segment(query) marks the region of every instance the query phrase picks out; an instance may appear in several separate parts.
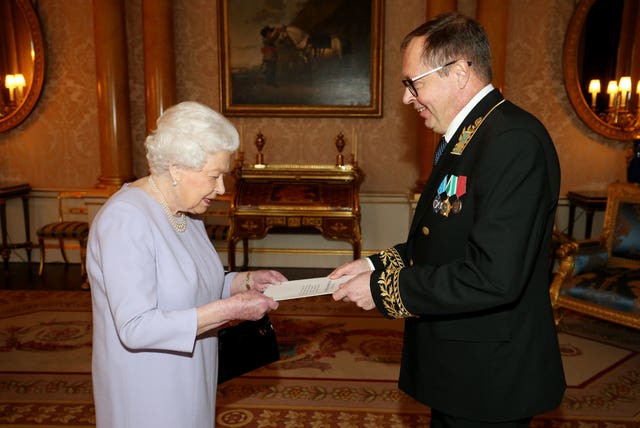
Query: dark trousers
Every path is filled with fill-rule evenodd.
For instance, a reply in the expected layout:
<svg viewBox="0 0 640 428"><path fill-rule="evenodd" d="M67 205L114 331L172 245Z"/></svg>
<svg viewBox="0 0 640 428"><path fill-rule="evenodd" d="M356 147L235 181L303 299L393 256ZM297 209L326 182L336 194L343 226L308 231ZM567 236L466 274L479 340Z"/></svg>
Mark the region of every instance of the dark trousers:
<svg viewBox="0 0 640 428"><path fill-rule="evenodd" d="M497 423L478 421L461 418L445 414L434 409L431 409L431 421L430 428L528 428L532 418L527 418L514 421L499 422Z"/></svg>

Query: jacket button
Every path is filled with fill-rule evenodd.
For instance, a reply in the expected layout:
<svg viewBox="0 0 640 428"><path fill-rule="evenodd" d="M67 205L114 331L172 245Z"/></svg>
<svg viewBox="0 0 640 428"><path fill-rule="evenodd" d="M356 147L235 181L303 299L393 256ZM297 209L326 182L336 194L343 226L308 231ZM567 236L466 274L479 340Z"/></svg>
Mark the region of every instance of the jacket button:
<svg viewBox="0 0 640 428"><path fill-rule="evenodd" d="M422 230L423 235L428 236L430 232L429 228L425 226L424 227L423 225Z"/></svg>
<svg viewBox="0 0 640 428"><path fill-rule="evenodd" d="M412 267L414 264L414 260L412 259L409 260L409 265Z"/></svg>

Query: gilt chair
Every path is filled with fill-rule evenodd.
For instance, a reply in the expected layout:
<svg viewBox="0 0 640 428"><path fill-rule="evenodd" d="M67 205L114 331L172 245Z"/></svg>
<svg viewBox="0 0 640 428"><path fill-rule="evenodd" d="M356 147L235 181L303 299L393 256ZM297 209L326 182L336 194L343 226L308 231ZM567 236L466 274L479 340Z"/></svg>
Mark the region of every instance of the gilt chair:
<svg viewBox="0 0 640 428"><path fill-rule="evenodd" d="M45 240L57 240L65 264L69 263L65 247L65 241L71 240L78 242L80 251L80 261L81 275L84 280L82 288L88 288L86 281L86 271L85 264L87 243L89 231L88 210L84 203L85 192L79 191L64 191L58 193L57 197L58 211L58 220L38 228L37 233L40 252L39 276L43 274L45 262Z"/></svg>
<svg viewBox="0 0 640 428"><path fill-rule="evenodd" d="M607 202L601 236L597 239L575 241L563 243L557 251L558 267L550 288L550 295L557 322L561 319L561 310L567 309L623 325L640 329L640 185L629 183L613 183L608 188Z"/></svg>

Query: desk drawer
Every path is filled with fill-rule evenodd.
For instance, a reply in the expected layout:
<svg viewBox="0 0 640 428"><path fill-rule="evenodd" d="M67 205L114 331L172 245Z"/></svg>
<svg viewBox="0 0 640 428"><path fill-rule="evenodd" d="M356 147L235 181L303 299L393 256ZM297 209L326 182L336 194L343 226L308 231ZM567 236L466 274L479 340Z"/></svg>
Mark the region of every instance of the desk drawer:
<svg viewBox="0 0 640 428"><path fill-rule="evenodd" d="M255 216L237 216L233 220L235 226L234 235L242 237L257 236L262 236L265 232L265 217Z"/></svg>
<svg viewBox="0 0 640 428"><path fill-rule="evenodd" d="M354 224L354 218L325 218L323 222L323 226L324 234L333 238L347 238L347 239L355 237Z"/></svg>

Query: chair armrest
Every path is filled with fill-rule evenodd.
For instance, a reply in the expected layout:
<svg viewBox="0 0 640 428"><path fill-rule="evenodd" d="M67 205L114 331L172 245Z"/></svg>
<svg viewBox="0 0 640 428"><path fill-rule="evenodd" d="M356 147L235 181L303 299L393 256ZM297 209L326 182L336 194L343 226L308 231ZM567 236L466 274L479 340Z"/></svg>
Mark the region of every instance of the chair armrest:
<svg viewBox="0 0 640 428"><path fill-rule="evenodd" d="M609 258L607 249L600 240L583 240L565 244L557 251L560 258L560 251L565 245L574 244L569 248L564 249L565 257L573 259L572 267L570 275L573 276L594 271L603 267L607 264Z"/></svg>
<svg viewBox="0 0 640 428"><path fill-rule="evenodd" d="M559 296L562 285L565 279L584 273L590 272L594 270L605 266L608 260L608 253L606 248L600 240L582 240L567 242L561 245L556 252L558 260L558 269L551 284L550 291L552 302L555 305Z"/></svg>

